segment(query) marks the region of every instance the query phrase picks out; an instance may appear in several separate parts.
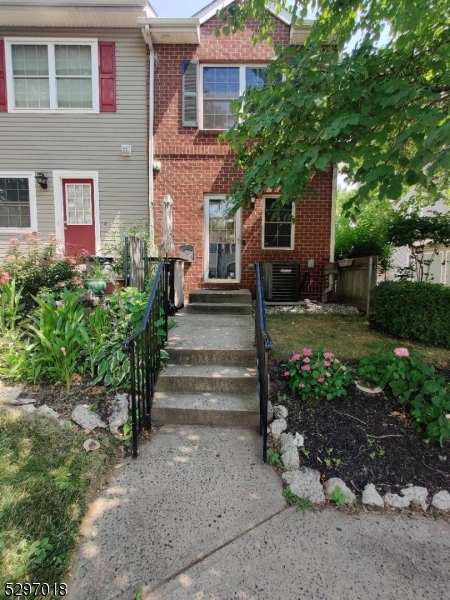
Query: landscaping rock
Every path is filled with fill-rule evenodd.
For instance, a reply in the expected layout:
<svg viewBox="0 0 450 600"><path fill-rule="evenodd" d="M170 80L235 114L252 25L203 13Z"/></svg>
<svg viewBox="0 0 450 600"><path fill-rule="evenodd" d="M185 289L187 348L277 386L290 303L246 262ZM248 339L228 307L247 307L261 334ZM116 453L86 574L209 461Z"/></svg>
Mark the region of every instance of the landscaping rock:
<svg viewBox="0 0 450 600"><path fill-rule="evenodd" d="M288 471L294 471L298 469L300 465L298 451L296 447L291 447L285 452L281 455L281 460L285 469Z"/></svg>
<svg viewBox="0 0 450 600"><path fill-rule="evenodd" d="M272 434L275 439L279 439L281 435L287 428L287 423L285 419L277 419L275 420L274 420L270 427L271 431Z"/></svg>
<svg viewBox="0 0 450 600"><path fill-rule="evenodd" d="M96 428L106 428L107 426L100 418L99 416L92 411L85 405L77 405L71 414L71 419L84 430L92 430Z"/></svg>
<svg viewBox="0 0 450 600"><path fill-rule="evenodd" d="M83 447L86 451L86 452L98 450L100 447L100 443L96 440L89 438L84 442Z"/></svg>
<svg viewBox="0 0 450 600"><path fill-rule="evenodd" d="M58 413L47 405L45 404L41 406L37 409L38 413L48 417L58 419L59 417Z"/></svg>
<svg viewBox="0 0 450 600"><path fill-rule="evenodd" d="M271 424L273 422L274 418L274 410L273 405L270 400L268 403L267 420L268 424Z"/></svg>
<svg viewBox="0 0 450 600"><path fill-rule="evenodd" d="M425 512L428 508L427 500L428 496L428 491L425 487L413 486L401 490L401 494L412 504L420 505Z"/></svg>
<svg viewBox="0 0 450 600"><path fill-rule="evenodd" d="M287 419L288 415L288 411L286 407L281 405L276 405L273 410L274 410L274 414L276 419Z"/></svg>
<svg viewBox="0 0 450 600"><path fill-rule="evenodd" d="M128 394L116 394L116 404L113 410L113 412L109 419L109 425L111 433L115 435L118 433L118 429L126 423L128 418Z"/></svg>
<svg viewBox="0 0 450 600"><path fill-rule="evenodd" d="M362 379L360 380L356 380L355 383L356 387L360 390L368 394L378 394L382 392L382 388L371 382Z"/></svg>
<svg viewBox="0 0 450 600"><path fill-rule="evenodd" d="M320 480L320 473L316 470L310 469L306 467L302 467L299 471L289 471L283 474L282 477L286 484L290 486L291 492L300 498L309 498L310 501L316 504L325 504L325 495Z"/></svg>
<svg viewBox="0 0 450 600"><path fill-rule="evenodd" d="M22 387L10 387L6 386L4 387L0 387L0 404L14 404L17 399L22 392Z"/></svg>
<svg viewBox="0 0 450 600"><path fill-rule="evenodd" d="M20 405L16 407L20 409L24 412L31 413L32 413L36 411L37 410L35 406L33 404L29 404L27 405Z"/></svg>
<svg viewBox="0 0 450 600"><path fill-rule="evenodd" d="M362 495L362 503L366 505L372 506L376 506L384 509L384 500L378 492L374 484L367 484L364 489Z"/></svg>
<svg viewBox="0 0 450 600"><path fill-rule="evenodd" d="M18 398L8 403L13 406L20 406L34 404L36 403L36 400L31 398Z"/></svg>
<svg viewBox="0 0 450 600"><path fill-rule="evenodd" d="M385 504L391 507L396 508L408 508L411 502L406 498L400 496L396 494L388 493L384 495L384 500Z"/></svg>
<svg viewBox="0 0 450 600"><path fill-rule="evenodd" d="M291 449L296 449L296 448L293 435L289 433L282 433L280 437L281 441L281 447L280 451L282 455L284 453Z"/></svg>
<svg viewBox="0 0 450 600"><path fill-rule="evenodd" d="M294 443L296 447L303 447L304 445L304 436L297 432L296 431L294 438Z"/></svg>
<svg viewBox="0 0 450 600"><path fill-rule="evenodd" d="M432 506L439 510L450 511L450 494L446 489L434 494L432 501Z"/></svg>
<svg viewBox="0 0 450 600"><path fill-rule="evenodd" d="M341 491L344 495L346 504L352 504L356 503L356 496L340 478L331 478L324 484L325 491L325 495L327 499L331 499L337 487L339 487Z"/></svg>

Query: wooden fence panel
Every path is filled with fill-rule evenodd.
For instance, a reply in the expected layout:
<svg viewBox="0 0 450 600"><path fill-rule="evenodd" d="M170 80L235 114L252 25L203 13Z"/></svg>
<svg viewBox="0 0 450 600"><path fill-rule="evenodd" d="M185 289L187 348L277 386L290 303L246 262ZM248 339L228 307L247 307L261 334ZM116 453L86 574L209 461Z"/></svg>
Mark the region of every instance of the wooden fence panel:
<svg viewBox="0 0 450 600"><path fill-rule="evenodd" d="M370 291L373 285L375 285L377 280L377 270L378 264L376 255L372 257L355 258L350 266L339 266L339 270L337 286L337 298L339 302L352 305L369 314L370 306Z"/></svg>

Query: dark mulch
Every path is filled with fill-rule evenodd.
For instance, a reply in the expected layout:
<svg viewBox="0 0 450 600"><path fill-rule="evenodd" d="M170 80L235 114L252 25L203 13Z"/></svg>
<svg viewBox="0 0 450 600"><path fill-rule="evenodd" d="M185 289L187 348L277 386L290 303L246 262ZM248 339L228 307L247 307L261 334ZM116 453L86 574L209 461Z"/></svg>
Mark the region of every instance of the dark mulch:
<svg viewBox="0 0 450 600"><path fill-rule="evenodd" d="M58 412L60 417L69 418L72 411L78 404L86 404L93 410L106 422L111 414L114 407L116 391L112 391L100 386L92 385L92 381L87 377L83 378L79 377L73 379L73 383L68 393L64 383L53 384L42 382L35 386L31 385L25 386L21 394L21 398L32 398L36 400L36 408L45 403Z"/></svg>
<svg viewBox="0 0 450 600"><path fill-rule="evenodd" d="M408 484L426 487L431 494L443 489L450 490L450 443L445 443L444 447L425 443L409 426L408 417L394 399L382 393L372 395L359 391L353 383L349 388L347 395L329 402L312 400L304 402L292 395L283 376L284 369L279 364L271 363L271 401L277 405L278 394L286 394L288 399L283 404L289 412L288 431L293 433L297 431L305 436L305 449L309 456L301 455L301 464L320 471L324 480L333 477L339 477L359 495L367 483L374 483L381 493L391 492L396 493Z"/></svg>

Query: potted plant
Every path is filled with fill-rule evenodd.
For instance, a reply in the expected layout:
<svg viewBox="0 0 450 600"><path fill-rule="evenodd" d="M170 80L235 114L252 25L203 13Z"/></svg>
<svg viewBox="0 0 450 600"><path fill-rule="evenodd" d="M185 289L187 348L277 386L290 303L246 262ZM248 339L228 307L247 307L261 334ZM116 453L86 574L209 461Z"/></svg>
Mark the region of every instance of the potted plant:
<svg viewBox="0 0 450 600"><path fill-rule="evenodd" d="M101 263L98 259L96 259L87 265L87 268L84 281L84 285L86 289L90 290L93 295L101 298L105 293L109 276L105 268L105 265Z"/></svg>

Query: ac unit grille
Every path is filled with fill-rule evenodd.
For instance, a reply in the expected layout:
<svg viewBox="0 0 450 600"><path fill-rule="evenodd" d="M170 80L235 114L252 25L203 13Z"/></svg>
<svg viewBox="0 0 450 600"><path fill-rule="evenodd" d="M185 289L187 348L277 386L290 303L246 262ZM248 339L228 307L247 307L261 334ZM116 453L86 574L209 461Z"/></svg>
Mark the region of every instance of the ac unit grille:
<svg viewBox="0 0 450 600"><path fill-rule="evenodd" d="M265 263L263 271L264 295L266 301L271 302L278 302L282 303L299 301L300 266L298 263L284 262L277 262L275 263Z"/></svg>

